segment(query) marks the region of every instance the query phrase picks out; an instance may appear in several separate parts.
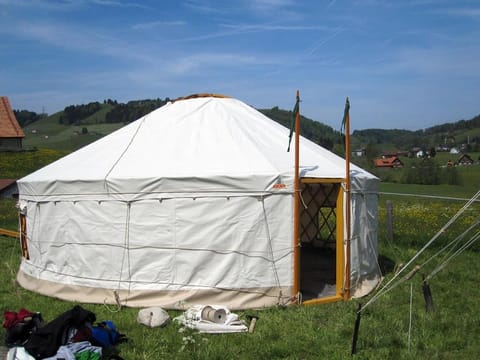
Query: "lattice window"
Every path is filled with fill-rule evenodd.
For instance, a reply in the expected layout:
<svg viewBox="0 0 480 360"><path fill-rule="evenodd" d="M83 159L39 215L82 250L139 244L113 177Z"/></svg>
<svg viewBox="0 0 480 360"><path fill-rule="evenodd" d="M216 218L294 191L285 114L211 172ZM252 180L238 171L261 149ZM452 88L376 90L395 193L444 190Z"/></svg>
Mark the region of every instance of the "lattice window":
<svg viewBox="0 0 480 360"><path fill-rule="evenodd" d="M327 184L321 183L309 183L303 185L301 192L303 202L306 206L301 209L300 221L301 231L301 241L311 245L325 247L323 246L334 247L336 243L336 224L337 220L336 205L338 192L340 188L340 184L334 183Z"/></svg>

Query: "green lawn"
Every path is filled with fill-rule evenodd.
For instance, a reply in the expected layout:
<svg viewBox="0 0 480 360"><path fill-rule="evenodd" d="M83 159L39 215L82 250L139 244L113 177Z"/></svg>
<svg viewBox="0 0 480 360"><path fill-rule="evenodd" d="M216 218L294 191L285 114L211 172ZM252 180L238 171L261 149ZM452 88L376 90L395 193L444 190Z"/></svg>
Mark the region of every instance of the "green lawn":
<svg viewBox="0 0 480 360"><path fill-rule="evenodd" d="M460 255L429 281L433 296L435 311L427 314L421 288L421 274L430 274L435 262L425 264L442 246L480 216L479 203L440 238L436 244L422 255L415 264L423 265L420 272L409 281L401 283L362 311L356 359L475 359L480 357L480 325L478 311L480 260L478 243ZM128 343L120 345L121 355L127 359L349 359L357 303L365 305L370 297L344 302L313 306L296 306L237 312L243 320L249 314L260 315L254 334L206 335L181 331L174 322L163 328L150 329L136 323L138 309L124 308L119 311L112 306L81 304L96 314L99 320L110 319L131 339ZM386 277L384 283L393 276L393 269L401 263L405 264L463 205L463 201L449 201L391 195L380 195L379 220L379 238L380 264ZM18 310L22 307L42 313L45 319L51 320L75 304L42 296L22 289L14 281L20 258L19 243L15 240L0 236L0 251L3 255L0 277L0 301L3 310ZM452 197L471 197L469 188L443 186L421 187L392 184L382 184L381 190L385 192L401 192L409 194L448 195ZM15 201L0 200L0 227L16 228ZM385 200L391 200L394 205L394 239L387 241ZM172 317L180 314L175 311L168 311ZM413 302L410 308L411 288Z"/></svg>

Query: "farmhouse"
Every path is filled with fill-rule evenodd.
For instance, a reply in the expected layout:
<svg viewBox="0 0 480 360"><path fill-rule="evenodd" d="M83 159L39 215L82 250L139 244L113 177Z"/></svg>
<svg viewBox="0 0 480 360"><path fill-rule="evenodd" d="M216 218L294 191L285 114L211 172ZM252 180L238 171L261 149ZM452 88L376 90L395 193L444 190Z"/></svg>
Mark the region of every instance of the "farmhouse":
<svg viewBox="0 0 480 360"><path fill-rule="evenodd" d="M376 167L389 168L400 168L404 166L403 162L396 156L391 157L377 159L374 159L374 164Z"/></svg>
<svg viewBox="0 0 480 360"><path fill-rule="evenodd" d="M382 158L388 158L404 156L408 156L408 151L396 150L389 150L391 151L386 151L382 154Z"/></svg>
<svg viewBox="0 0 480 360"><path fill-rule="evenodd" d="M12 110L9 101L7 97L1 95L0 100L0 150L22 150L22 141L25 135L22 129L18 123Z"/></svg>
<svg viewBox="0 0 480 360"><path fill-rule="evenodd" d="M471 165L475 162L474 161L468 154L462 154L458 160L457 159L456 165Z"/></svg>

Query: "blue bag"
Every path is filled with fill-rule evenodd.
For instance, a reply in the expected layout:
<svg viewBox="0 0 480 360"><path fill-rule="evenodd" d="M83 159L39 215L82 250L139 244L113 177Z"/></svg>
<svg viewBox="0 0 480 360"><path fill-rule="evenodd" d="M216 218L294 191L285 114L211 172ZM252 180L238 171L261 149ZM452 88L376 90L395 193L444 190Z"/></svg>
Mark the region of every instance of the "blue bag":
<svg viewBox="0 0 480 360"><path fill-rule="evenodd" d="M116 327L112 321L106 320L92 327L92 337L93 339L92 344L106 349L116 345L121 342L126 341L126 335L119 333Z"/></svg>

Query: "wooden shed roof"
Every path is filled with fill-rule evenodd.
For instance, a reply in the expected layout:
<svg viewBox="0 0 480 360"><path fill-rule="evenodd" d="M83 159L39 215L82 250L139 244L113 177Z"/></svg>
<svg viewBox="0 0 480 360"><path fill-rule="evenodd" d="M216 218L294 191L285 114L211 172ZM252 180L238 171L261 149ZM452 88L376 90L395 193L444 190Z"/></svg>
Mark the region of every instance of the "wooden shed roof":
<svg viewBox="0 0 480 360"><path fill-rule="evenodd" d="M17 138L22 137L20 138L26 137L22 129L18 123L9 102L8 98L4 96L0 96L0 137L7 138Z"/></svg>

